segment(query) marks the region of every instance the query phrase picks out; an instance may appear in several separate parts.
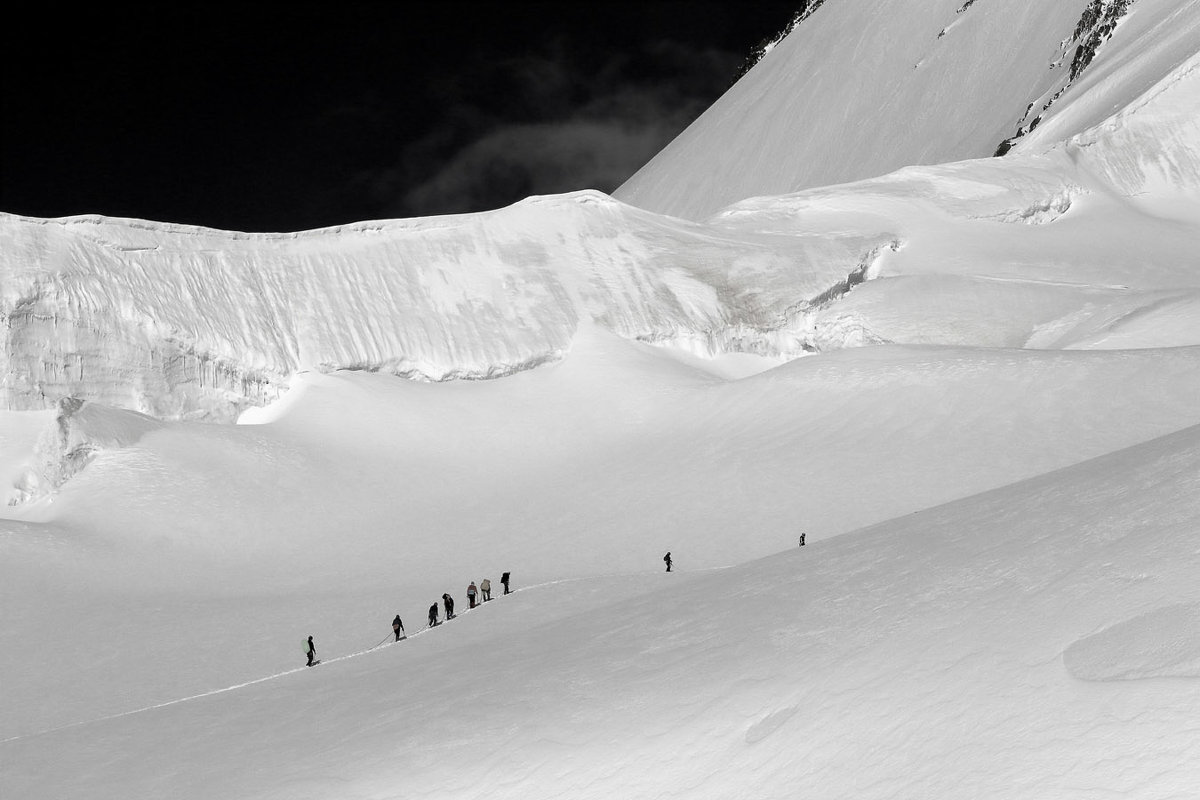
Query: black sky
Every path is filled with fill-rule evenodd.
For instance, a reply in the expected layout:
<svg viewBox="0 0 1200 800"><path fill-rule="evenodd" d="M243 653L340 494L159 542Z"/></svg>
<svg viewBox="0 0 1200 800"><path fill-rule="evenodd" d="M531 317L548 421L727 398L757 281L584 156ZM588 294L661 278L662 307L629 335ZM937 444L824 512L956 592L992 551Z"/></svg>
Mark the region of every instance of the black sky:
<svg viewBox="0 0 1200 800"><path fill-rule="evenodd" d="M20 27L21 48L5 48L0 211L43 217L93 213L250 231L292 231L369 219L473 211L499 207L529 195L591 188L612 191L725 91L751 48L786 25L799 2L735 2L672 2L639 4L471 3L217 4L31 11Z"/></svg>

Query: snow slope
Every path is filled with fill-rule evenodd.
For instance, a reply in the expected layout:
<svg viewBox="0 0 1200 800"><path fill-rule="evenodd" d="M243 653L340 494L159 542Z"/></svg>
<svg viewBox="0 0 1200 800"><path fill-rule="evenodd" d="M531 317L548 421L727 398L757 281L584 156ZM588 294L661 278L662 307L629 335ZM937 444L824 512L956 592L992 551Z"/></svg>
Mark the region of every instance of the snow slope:
<svg viewBox="0 0 1200 800"><path fill-rule="evenodd" d="M750 197L777 195L881 175L902 167L987 157L1037 115L1036 134L1018 141L1018 150L1032 153L1097 126L1197 53L1200 36L1200 7L1189 0L1137 0L1098 50L1094 60L1074 82L1069 80L1077 27L1093 0L1047 2L934 0L885 4L870 0L840 0L822 5L674 141L614 193L623 202L673 216L702 220L725 206Z"/></svg>
<svg viewBox="0 0 1200 800"><path fill-rule="evenodd" d="M11 409L43 408L67 394L164 417L225 419L279 397L297 371L358 368L428 379L501 376L562 358L582 328L595 324L622 336L705 356L752 354L770 359L761 368L811 352L882 342L1021 347L1122 347L1200 344L1195 243L1200 237L1200 73L1195 65L1146 96L1135 112L1045 154L909 169L858 183L742 202L701 225L642 212L593 193L537 199L486 215L357 225L291 235L241 234L94 218L49 221L4 217L4 312L7 326L2 399Z"/></svg>
<svg viewBox="0 0 1200 800"><path fill-rule="evenodd" d="M669 353L597 331L560 363L496 381L421 383L355 372L306 375L271 422L236 426L160 423L87 405L71 418L70 437L109 441L83 470L45 499L7 511L21 526L5 529L0 599L6 610L0 671L17 690L0 699L0 735L13 735L164 701L272 673L295 660L296 625L302 622L336 653L378 640L396 610L411 622L447 589L460 598L467 581L512 570L518 584L639 571L671 549L682 569L738 564L792 547L802 530L812 542L1053 470L1200 423L1200 347L1100 352L878 347L800 360L740 381L721 380L670 359ZM87 624L64 636L83 607Z"/></svg>
<svg viewBox="0 0 1200 800"><path fill-rule="evenodd" d="M781 196L749 199L725 209L708 222L725 230L814 236L826 233L892 236L898 245L875 265L872 279L839 301L816 310L810 319L813 343L819 350L859 341L1068 348L1109 348L1182 345L1200 343L1200 273L1196 243L1200 241L1200 55L1193 54L1103 123L1039 153L1022 150L1007 157L902 169L881 177Z"/></svg>
<svg viewBox="0 0 1200 800"><path fill-rule="evenodd" d="M1094 797L1098 791L1147 798L1185 797L1200 780L1200 734L1193 724L1200 707L1196 526L1200 523L1200 426L1057 472L729 569L661 575L649 571L524 587L453 622L375 651L326 649L320 668L286 670L299 659L300 628L277 676L259 683L2 743L7 793L24 797L559 797L790 797L799 792L828 797Z"/></svg>

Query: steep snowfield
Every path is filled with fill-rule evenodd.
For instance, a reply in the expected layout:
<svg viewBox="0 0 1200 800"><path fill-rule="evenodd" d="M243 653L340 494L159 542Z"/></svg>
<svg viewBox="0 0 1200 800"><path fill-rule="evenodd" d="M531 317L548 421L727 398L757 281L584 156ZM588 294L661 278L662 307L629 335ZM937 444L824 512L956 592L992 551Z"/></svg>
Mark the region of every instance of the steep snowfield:
<svg viewBox="0 0 1200 800"><path fill-rule="evenodd" d="M884 4L871 0L840 0L826 3L798 27L674 141L613 194L623 202L666 214L700 221L725 206L750 197L777 195L880 175L902 167L988 157L1021 126L1040 116L1034 135L1017 141L1020 152L1033 152L1099 125L1196 54L1200 33L1200 6L1190 0L1137 0L1074 83L1068 81L1077 25L1093 0L1037 2L937 0ZM1041 106L1058 96L1045 112Z"/></svg>

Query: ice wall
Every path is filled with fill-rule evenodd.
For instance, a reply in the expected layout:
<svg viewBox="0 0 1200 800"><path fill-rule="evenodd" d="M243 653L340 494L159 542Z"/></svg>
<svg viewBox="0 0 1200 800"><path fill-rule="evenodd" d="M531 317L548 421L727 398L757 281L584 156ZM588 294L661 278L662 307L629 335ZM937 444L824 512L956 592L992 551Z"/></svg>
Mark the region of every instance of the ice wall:
<svg viewBox="0 0 1200 800"><path fill-rule="evenodd" d="M164 417L228 418L280 395L290 376L302 370L367 369L430 380L494 377L559 358L581 324L598 324L626 337L657 341L681 338L710 347L786 354L802 352L801 336L787 333L797 311L857 270L890 237L886 234L804 237L746 232L735 236L633 209L595 192L530 199L506 209L480 214L359 224L292 234L246 234L140 221L85 217L47 220L0 216L1 408L46 408L68 395Z"/></svg>

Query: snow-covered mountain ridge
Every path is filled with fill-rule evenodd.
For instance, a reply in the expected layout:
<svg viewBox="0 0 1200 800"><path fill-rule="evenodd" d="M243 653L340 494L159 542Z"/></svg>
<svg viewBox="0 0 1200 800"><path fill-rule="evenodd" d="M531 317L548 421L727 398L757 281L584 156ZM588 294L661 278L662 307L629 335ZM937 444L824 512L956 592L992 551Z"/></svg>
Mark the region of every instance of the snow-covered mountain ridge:
<svg viewBox="0 0 1200 800"><path fill-rule="evenodd" d="M733 205L709 220L726 228L776 233L869 232L887 229L903 244L896 255L888 257L878 279L813 319L816 332L836 330L835 316L869 331L874 341L1050 348L1109 348L1200 344L1200 280L1196 242L1200 241L1200 56L1191 56L1102 124L1037 152L933 166L905 168L879 178L776 197L753 198Z"/></svg>
<svg viewBox="0 0 1200 800"><path fill-rule="evenodd" d="M0 215L0 316L5 322L0 401L7 408L51 408L61 396L76 396L163 417L231 418L244 408L272 401L300 370L369 369L434 380L501 376L562 357L581 325L597 324L624 337L667 344L705 355L745 352L780 358L848 346L886 342L1000 346L1134 346L1200 343L1194 320L1199 279L1191 261L1200 228L1187 218L1200 186L1200 60L1192 58L1106 123L1042 153L905 169L879 179L742 202L700 224L639 210L595 192L537 198L484 214L364 223L292 234L251 234L101 217L43 220ZM1111 329L1148 314L1172 319L1166 328L1144 318L1140 326L1160 331L1152 342L1118 341Z"/></svg>
<svg viewBox="0 0 1200 800"><path fill-rule="evenodd" d="M97 401L166 418L226 419L280 397L292 376L304 370L367 369L427 380L498 377L562 358L582 326L595 324L627 338L655 342L706 356L749 352L778 360L841 347L887 342L993 346L1094 347L1185 345L1200 342L1194 243L1200 235L1200 60L1191 33L1200 32L1200 13L1164 0L1135 3L1065 100L1005 158L906 168L882 178L747 200L698 223L633 207L595 192L537 198L483 214L361 223L292 234L239 233L95 216L48 220L0 215L0 409L52 409L63 396ZM783 113L762 96L787 99L785 76L808 75L810 54L791 45L816 25L833 25L855 5L852 1L823 7L781 43L721 101L729 104L757 85L753 108ZM741 175L753 177L763 146L748 146L720 155ZM1047 25L1070 10L1066 3L1029 5L1020 25ZM728 180L719 192L687 185L689 179L671 184L693 198L713 198L764 186ZM853 146L816 160L864 168ZM992 20L1000 4L973 4L954 14ZM719 103L696 128L725 136ZM619 196L641 203L643 194L623 190ZM942 12L931 2L915 18ZM778 122L760 131L786 131Z"/></svg>
<svg viewBox="0 0 1200 800"><path fill-rule="evenodd" d="M766 54L758 64L665 149L614 193L617 198L644 208L692 219L704 218L745 197L781 194L881 175L903 167L993 156L1001 142L1015 140L1017 151L1033 152L1099 125L1197 53L1200 36L1200 5L1188 0L1062 0L1054 2L932 0L896 4L864 0L841 0L823 5ZM1092 55L1087 67L1073 76L1071 66L1081 45Z"/></svg>

